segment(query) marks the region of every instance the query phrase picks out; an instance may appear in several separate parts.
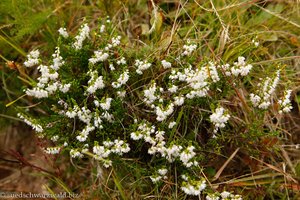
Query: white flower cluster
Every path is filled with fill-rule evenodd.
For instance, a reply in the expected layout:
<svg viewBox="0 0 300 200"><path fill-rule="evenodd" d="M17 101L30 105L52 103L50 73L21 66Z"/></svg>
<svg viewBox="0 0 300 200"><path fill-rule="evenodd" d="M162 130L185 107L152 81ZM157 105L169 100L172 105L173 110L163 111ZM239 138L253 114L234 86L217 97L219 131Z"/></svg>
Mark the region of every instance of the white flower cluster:
<svg viewBox="0 0 300 200"><path fill-rule="evenodd" d="M206 68L202 67L204 68L194 70L190 68L186 74L186 81L192 89L186 96L187 98L191 99L195 97L202 97L206 96L209 89L209 84L208 80L209 76L207 72Z"/></svg>
<svg viewBox="0 0 300 200"><path fill-rule="evenodd" d="M209 62L208 64L208 68L205 69L207 69L207 73L210 77L214 83L219 81L220 79L217 71L217 67L213 62Z"/></svg>
<svg viewBox="0 0 300 200"><path fill-rule="evenodd" d="M154 183L158 182L162 179L167 179L167 176L166 175L168 171L166 168L160 168L162 169L158 169L155 175L150 176L151 181Z"/></svg>
<svg viewBox="0 0 300 200"><path fill-rule="evenodd" d="M89 133L95 130L95 127L90 125L87 125L80 133L77 137L76 135L76 139L81 142L85 142L87 140Z"/></svg>
<svg viewBox="0 0 300 200"><path fill-rule="evenodd" d="M103 39L107 40L106 46L102 49L98 49L88 60L88 74L90 78L86 84L79 78L80 84L85 90L83 98L76 98L71 95L58 95L61 110L57 111L57 107L53 105L54 111L71 119L75 122L74 127L75 139L67 140L70 144L70 154L72 158L81 158L90 151L93 153L93 158L102 162L104 167L112 166L112 161L110 157L121 156L130 151L129 144L119 138L124 134L114 132L110 134L106 122L120 122L121 126L125 125L124 130L131 130L130 137L133 141L138 141L146 144L148 154L153 155L153 158L160 157L169 163L177 162L186 170L197 170L198 160L196 146L192 146L186 137L183 142L177 134L182 128L181 124L177 125L175 121L180 122L180 117L175 115L182 113L175 113L177 106L182 106L189 99L208 96L211 85L221 80L218 72L223 70L227 76L245 76L250 72L252 65L246 63L244 57L239 57L237 62L233 63L232 67L228 64L220 66L213 62L207 62L199 67L192 63L187 62L189 56L197 49L197 45L189 42L183 46L183 50L174 63L163 60L157 63L165 69L173 68L165 71L168 75L158 76L143 88L138 84L129 84L134 73L141 74L153 65L145 60L137 60L132 64L123 57L119 57L121 51L117 48L121 43L121 36L112 37L103 34ZM38 69L41 73L37 87L25 92L38 98L47 97L59 89L62 92L67 92L71 84L60 84L58 71L64 63L58 48L53 56L53 64L49 66L40 65ZM128 109L130 103L142 104L143 108L145 104L152 109L149 113L156 116L157 127L145 120L137 122L128 128L128 123L122 123L128 119L126 115L122 116L112 115L119 111L113 99L119 97L123 98L130 89L137 90L137 94L143 94L143 99L135 98L129 103L124 101L120 110ZM199 195L206 187L205 179L195 180L183 175L184 180L181 186L181 190L190 195ZM210 116L210 120L213 124L215 133L227 124L230 116L223 107L218 107ZM89 36L90 29L84 24L72 45L77 51L83 47L83 43ZM168 169L160 168L150 178L154 183L167 178ZM284 112L291 108L289 99L291 92L287 91L285 96L279 103ZM271 95L274 91L271 89L276 87L276 81L266 80L263 91ZM37 132L42 132L43 128L28 118L21 116L27 124L31 125ZM69 143L65 143L59 147L49 147L44 150L50 154L56 154ZM28 66L33 65L39 62L37 53L32 53L28 57ZM95 142L93 147L89 147L93 135L100 141L108 135L107 141L101 143ZM224 192L220 195L223 199L238 197ZM61 28L58 32L64 37L70 37L65 29ZM96 64L105 61L105 66L100 71ZM53 141L61 142L62 138L51 137ZM99 32L105 31L105 25L101 25ZM106 86L107 90L96 93L97 90L104 89ZM217 196L209 196L206 198L217 199ZM145 77L142 82L148 81L150 77ZM151 120L155 120L152 116L146 117ZM101 74L102 70L106 70L111 69ZM121 88L127 83L128 87ZM187 58L180 61L180 57ZM135 116L131 112L128 116ZM257 97L262 99L262 95ZM167 129L165 133L163 127Z"/></svg>
<svg viewBox="0 0 300 200"><path fill-rule="evenodd" d="M180 155L181 150L182 152L183 147L181 145L171 144L170 146L166 148L167 147L160 147L163 149L161 150L160 151L162 155L163 158L164 156L167 160L167 161L171 163L175 161L175 159L179 157ZM157 150L159 151L159 149Z"/></svg>
<svg viewBox="0 0 300 200"><path fill-rule="evenodd" d="M175 126L176 126L176 122L174 121L173 121L169 123L168 128L171 129Z"/></svg>
<svg viewBox="0 0 300 200"><path fill-rule="evenodd" d="M220 200L220 198L218 194L209 194L206 196L206 200Z"/></svg>
<svg viewBox="0 0 300 200"><path fill-rule="evenodd" d="M106 27L103 23L100 27L100 31L99 29L100 33L103 33L105 30Z"/></svg>
<svg viewBox="0 0 300 200"><path fill-rule="evenodd" d="M191 99L197 97L202 97L207 96L209 89L210 84L218 82L220 78L218 74L217 67L213 62L209 62L208 64L201 67L200 68L192 69L192 66L190 65L183 70L182 72L178 70L172 70L171 74L169 77L173 83L176 81L186 82L188 85L192 90L188 93L186 95L187 98ZM175 105L181 106L184 102L184 98L182 97L180 97L175 98L176 104L174 101ZM169 91L173 93L176 93L179 88L173 84L168 90ZM211 81L209 79L210 77Z"/></svg>
<svg viewBox="0 0 300 200"><path fill-rule="evenodd" d="M83 156L83 155L79 150L75 149L71 149L70 152L71 157L74 158L82 158Z"/></svg>
<svg viewBox="0 0 300 200"><path fill-rule="evenodd" d="M122 58L120 59L116 62L118 66L119 65L126 65L126 63L127 63L125 58L124 57L120 57Z"/></svg>
<svg viewBox="0 0 300 200"><path fill-rule="evenodd" d="M210 115L210 120L214 125L215 127L214 132L215 134L218 130L218 129L226 127L225 126L225 125L229 119L230 117L230 115L226 113L224 108L222 107L220 107L216 109L214 113Z"/></svg>
<svg viewBox="0 0 300 200"><path fill-rule="evenodd" d="M253 43L255 47L258 47L259 45L259 41L257 41L257 36L254 40L253 38L251 42L252 42L252 45Z"/></svg>
<svg viewBox="0 0 300 200"><path fill-rule="evenodd" d="M190 178L186 177L183 178L187 179L182 183L181 190L185 192L186 194L190 195L199 196L201 193L206 187L206 181L204 180L197 181L195 180L191 180Z"/></svg>
<svg viewBox="0 0 300 200"><path fill-rule="evenodd" d="M293 90L288 90L284 92L286 93L285 94L283 98L278 101L278 102L280 106L279 114L280 112L280 114L284 112L285 113L286 113L290 112L293 108L291 104L290 98L292 91Z"/></svg>
<svg viewBox="0 0 300 200"><path fill-rule="evenodd" d="M97 100L93 100L96 107L100 107L104 110L102 113L98 113L101 111L97 110L94 112L85 107L80 108L76 105L72 108L68 108L69 110L64 113L63 114L69 118L73 118L78 117L80 121L85 122L86 126L76 137L77 140L81 142L85 142L88 138L89 134L97 128L101 129L103 128L102 123L104 118L106 120L109 122L113 122L113 120L114 116L112 114L108 113L109 108L110 110L112 98L109 98L109 97L104 99L101 103Z"/></svg>
<svg viewBox="0 0 300 200"><path fill-rule="evenodd" d="M276 87L278 84L280 76L280 70L278 70L274 79L272 80L271 78L267 77L263 83L261 90L257 90L259 94L255 94L251 93L250 95L250 99L254 107L257 107L261 109L266 109L271 105L272 95L275 91Z"/></svg>
<svg viewBox="0 0 300 200"><path fill-rule="evenodd" d="M196 50L197 46L196 44L191 44L189 40L188 39L187 43L188 44L183 46L184 52L183 50L182 56L188 56L192 54L192 52Z"/></svg>
<svg viewBox="0 0 300 200"><path fill-rule="evenodd" d="M171 66L171 63L165 60L162 60L161 63L164 69L171 68L172 64Z"/></svg>
<svg viewBox="0 0 300 200"><path fill-rule="evenodd" d="M41 133L39 132L43 132L43 127L40 125L34 122L33 121L32 119L20 113L18 113L17 116L21 119L28 125L32 127L35 131Z"/></svg>
<svg viewBox="0 0 300 200"><path fill-rule="evenodd" d="M196 153L194 151L195 147L194 146L190 146L188 147L184 150L181 152L180 157L181 162L182 160L183 165L184 165L188 168L194 165L195 166L199 165L197 161L193 161L191 160L195 157Z"/></svg>
<svg viewBox="0 0 300 200"><path fill-rule="evenodd" d="M113 82L112 85L112 87L116 88L120 88L121 86L126 84L129 79L129 71L127 70L125 71L123 71L125 72L121 74L117 81L118 82Z"/></svg>
<svg viewBox="0 0 300 200"><path fill-rule="evenodd" d="M113 141L105 141L102 146L100 146L96 143L93 148L94 157L96 160L100 160L104 161L104 167L108 168L109 167L111 166L112 162L112 161L106 158L110 157L108 156L113 153L121 156L122 155L125 153L128 153L130 150L129 144L124 142L123 140L119 140L117 139L112 142Z"/></svg>
<svg viewBox="0 0 300 200"><path fill-rule="evenodd" d="M109 110L111 106L111 104L112 98L106 98L104 102L102 103L100 103L100 107L104 110Z"/></svg>
<svg viewBox="0 0 300 200"><path fill-rule="evenodd" d="M181 145L171 144L167 147L166 148L166 143L164 140L164 136L165 132L163 131L155 131L155 126L150 124L149 122L141 122L138 126L136 131L131 133L131 139L136 140L144 139L144 141L152 145L148 150L148 153L152 155L153 154L158 153L169 162L173 162L177 157L182 162L185 167L189 168L189 167L198 165L198 162L193 159L197 155L194 151L195 147L193 146L188 146L188 147L184 149ZM150 135L154 134L154 136Z"/></svg>
<svg viewBox="0 0 300 200"><path fill-rule="evenodd" d="M38 68L41 75L38 79L37 87L31 88L33 89L27 89L25 93L29 96L33 96L37 98L45 98L52 94L58 90L59 90L64 93L68 92L70 88L71 84L63 84L58 81L59 74L57 72L64 63L63 59L60 55L60 50L57 46L55 53L52 55L53 59L53 64L49 66L44 65L40 65Z"/></svg>
<svg viewBox="0 0 300 200"><path fill-rule="evenodd" d="M80 50L82 48L84 40L88 38L89 37L90 29L88 25L87 24L83 24L81 27L81 30L80 30L78 35L76 36L75 37L75 42L73 44L73 48L74 46L75 50Z"/></svg>
<svg viewBox="0 0 300 200"><path fill-rule="evenodd" d="M108 53L101 51L103 50L97 50L99 51L94 51L94 55L93 57L89 59L89 62L93 65L97 63L98 62L102 62L108 59L109 55Z"/></svg>
<svg viewBox="0 0 300 200"><path fill-rule="evenodd" d="M242 75L240 76L244 76L248 75L251 70L253 66L251 64L247 64L245 61L245 57L242 56L238 57L238 62L234 62L233 66L231 66L228 64L222 65L221 67L224 71L226 76L230 76L232 75L237 76Z"/></svg>
<svg viewBox="0 0 300 200"><path fill-rule="evenodd" d="M59 147L48 147L44 149L44 152L48 154L53 154L51 155L58 154L59 153L61 148Z"/></svg>
<svg viewBox="0 0 300 200"><path fill-rule="evenodd" d="M164 108L163 108L160 106L156 106L155 108L155 112L157 116L157 118L156 116L157 121L163 121L174 112L174 105L175 104L171 103L169 105Z"/></svg>
<svg viewBox="0 0 300 200"><path fill-rule="evenodd" d="M144 102L149 105L153 103L153 102L159 98L159 94L158 96L157 91L156 83L154 81L151 86L147 89L146 89L142 92L144 92Z"/></svg>
<svg viewBox="0 0 300 200"><path fill-rule="evenodd" d="M242 196L240 195L236 195L229 193L231 192L224 191L223 192L219 194L217 193L212 194L208 194L206 197L206 200L242 200Z"/></svg>
<svg viewBox="0 0 300 200"><path fill-rule="evenodd" d="M133 64L137 67L136 72L136 73L140 75L143 74L143 70L144 71L151 67L151 63L146 62L148 61L135 60L135 64Z"/></svg>
<svg viewBox="0 0 300 200"><path fill-rule="evenodd" d="M65 38L68 38L69 36L68 32L67 32L66 28L61 27L58 31L61 36Z"/></svg>
<svg viewBox="0 0 300 200"><path fill-rule="evenodd" d="M33 50L35 51L31 51L27 56L27 61L24 62L24 65L27 67L31 67L35 65L39 64L39 57L40 53L39 50Z"/></svg>
<svg viewBox="0 0 300 200"><path fill-rule="evenodd" d="M88 87L86 91L88 92L85 94L92 94L96 92L96 90L101 89L103 89L105 86L103 79L103 76L99 76L98 78L98 72L96 71L89 71L88 73L90 76L91 77L89 81L88 82Z"/></svg>
<svg viewBox="0 0 300 200"><path fill-rule="evenodd" d="M121 37L122 36L116 36L118 37L113 37L112 40L112 46L115 47L119 46L121 42L120 43Z"/></svg>

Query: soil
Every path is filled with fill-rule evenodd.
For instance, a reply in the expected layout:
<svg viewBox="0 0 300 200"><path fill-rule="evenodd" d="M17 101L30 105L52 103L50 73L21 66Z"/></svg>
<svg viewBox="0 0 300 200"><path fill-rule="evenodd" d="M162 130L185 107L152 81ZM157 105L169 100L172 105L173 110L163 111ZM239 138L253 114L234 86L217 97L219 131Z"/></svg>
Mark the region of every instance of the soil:
<svg viewBox="0 0 300 200"><path fill-rule="evenodd" d="M0 193L5 194L12 193L29 193L48 194L48 192L44 186L47 182L47 179L37 170L29 166L24 166L21 161L20 163L16 156L12 156L11 152L18 154L25 160L34 165L43 168L47 168L44 163L45 163L42 158L43 154L39 147L36 144L36 140L32 131L18 126L10 126L0 131ZM21 199L19 198L5 198L8 199Z"/></svg>

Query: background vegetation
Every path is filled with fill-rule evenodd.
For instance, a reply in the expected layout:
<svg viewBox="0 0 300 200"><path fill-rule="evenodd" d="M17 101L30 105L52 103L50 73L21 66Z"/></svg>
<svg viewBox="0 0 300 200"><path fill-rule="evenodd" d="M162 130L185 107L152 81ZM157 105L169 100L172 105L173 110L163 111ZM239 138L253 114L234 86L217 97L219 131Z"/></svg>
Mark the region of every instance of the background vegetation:
<svg viewBox="0 0 300 200"><path fill-rule="evenodd" d="M216 61L233 62L240 55L252 52L251 60L255 67L250 80L245 80L246 84L256 85L263 74L271 74L277 69L273 67L279 65L287 70L282 78L293 91L292 100L294 109L290 114L282 116L275 115L272 111L257 117L239 105L240 100L235 94L229 94L231 109L243 116L251 117L252 126L246 127L251 130L242 130L237 122L235 129L249 134L239 138L232 134L213 146L217 149L206 149L215 153L207 157L204 174L209 178L214 189L220 191L224 189L243 195L243 199L299 199L299 188L300 164L299 160L300 126L299 120L300 84L300 1L269 1L234 1L230 0L190 1L154 1L159 8L155 15L150 1L127 0L93 1L76 0L72 1L50 0L35 1L21 0L3 0L0 4L0 55L2 59L0 65L1 86L0 99L0 128L3 129L13 125L25 129L15 116L19 106L35 106L32 99L23 96L23 89L28 86L27 78L36 76L35 72L25 69L22 65L29 50L39 48L45 57L50 57L57 43L58 29L64 25L73 35L84 21L89 21L90 25L96 27L99 18L105 18L108 14L121 33L129 49L139 48L157 58L173 50L187 38L191 38L201 46L200 58L211 57ZM137 161L130 164L124 160L108 171L101 171L96 162L84 160L80 163L70 164L65 155L57 158L47 157L49 163L43 167L43 175L50 181L46 184L49 192L70 191L84 195L84 199L193 199L180 193L173 186L177 183L165 183L164 187L153 186L149 179L144 177L143 167ZM19 158L14 150L9 156L28 166L26 151ZM283 130L264 137L265 133L259 127L263 124L266 130ZM239 92L242 96L248 95L245 91L250 86L245 84ZM253 39L259 42L258 49L250 45ZM154 33L147 34L155 21ZM8 149L3 149L3 155L8 153ZM29 166L36 170L38 166ZM47 161L40 157L42 163ZM2 160L3 165L8 161ZM205 136L200 140L205 141Z"/></svg>

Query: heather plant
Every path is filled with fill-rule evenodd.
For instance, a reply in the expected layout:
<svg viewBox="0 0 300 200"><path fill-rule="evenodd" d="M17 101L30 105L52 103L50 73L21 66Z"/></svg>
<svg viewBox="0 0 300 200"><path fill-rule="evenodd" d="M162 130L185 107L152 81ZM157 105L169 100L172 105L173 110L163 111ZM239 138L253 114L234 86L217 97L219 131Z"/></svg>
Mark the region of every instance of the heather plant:
<svg viewBox="0 0 300 200"><path fill-rule="evenodd" d="M212 156L221 152L224 146L236 146L246 149L251 154L257 153L252 145L261 137L280 134L280 130L268 129L264 123L265 114L283 115L292 109L290 98L292 91L284 84L280 82L280 76L286 70L284 65L273 65L271 71L263 71L262 81L252 76L252 71L258 72L251 52L260 46L257 39L250 40L247 49L238 55L216 59L212 56L201 54L201 42L190 35L189 39L183 39L169 46L167 51L153 53L148 47L127 45L127 38L119 32L108 17L92 30L87 23L83 24L76 35L69 34L66 28L59 29L58 44L50 59L41 56L38 49L32 49L23 65L30 70L38 72L38 76L28 80L30 86L23 91L45 112L37 112L35 107L19 110L18 117L31 126L42 140L51 140L53 145L44 147L44 152L53 156L60 154L69 154L74 162L96 162L102 169L114 167L124 163L129 166L134 161L132 165L142 167L141 176L151 181L154 187L159 188L172 181L184 194L197 196L205 195L207 199L242 199L240 195L225 191L216 192L211 186L210 179L205 173ZM238 101L231 102L234 96L238 96Z"/></svg>

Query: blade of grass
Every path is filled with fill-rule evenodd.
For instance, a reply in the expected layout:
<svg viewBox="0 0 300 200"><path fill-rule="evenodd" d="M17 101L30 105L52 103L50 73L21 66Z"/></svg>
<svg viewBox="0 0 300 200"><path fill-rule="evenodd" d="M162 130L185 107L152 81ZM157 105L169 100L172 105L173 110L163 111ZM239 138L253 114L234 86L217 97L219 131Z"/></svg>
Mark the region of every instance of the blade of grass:
<svg viewBox="0 0 300 200"><path fill-rule="evenodd" d="M219 178L223 171L231 160L232 160L239 150L239 149L238 147L226 161L219 170L218 170L213 179L213 181L217 180Z"/></svg>
<svg viewBox="0 0 300 200"><path fill-rule="evenodd" d="M0 39L4 41L6 43L12 47L22 55L25 56L27 55L23 50L15 45L11 42L1 35L0 34ZM0 32L5 33L3 31Z"/></svg>
<svg viewBox="0 0 300 200"><path fill-rule="evenodd" d="M124 192L123 188L118 178L115 174L114 172L112 175L114 182L116 185L120 193L121 197L123 200L127 200L127 199Z"/></svg>
<svg viewBox="0 0 300 200"><path fill-rule="evenodd" d="M255 6L268 13L288 23L298 28L300 28L300 25L281 16L280 15L273 12L260 6L256 4L254 4Z"/></svg>
<svg viewBox="0 0 300 200"><path fill-rule="evenodd" d="M51 195L51 199L54 198L55 200L59 200L56 198L56 195L52 189L46 185L43 185Z"/></svg>
<svg viewBox="0 0 300 200"><path fill-rule="evenodd" d="M7 104L6 103L6 107L8 107L12 105L16 102L21 99L28 94L25 94L19 97L13 101Z"/></svg>

